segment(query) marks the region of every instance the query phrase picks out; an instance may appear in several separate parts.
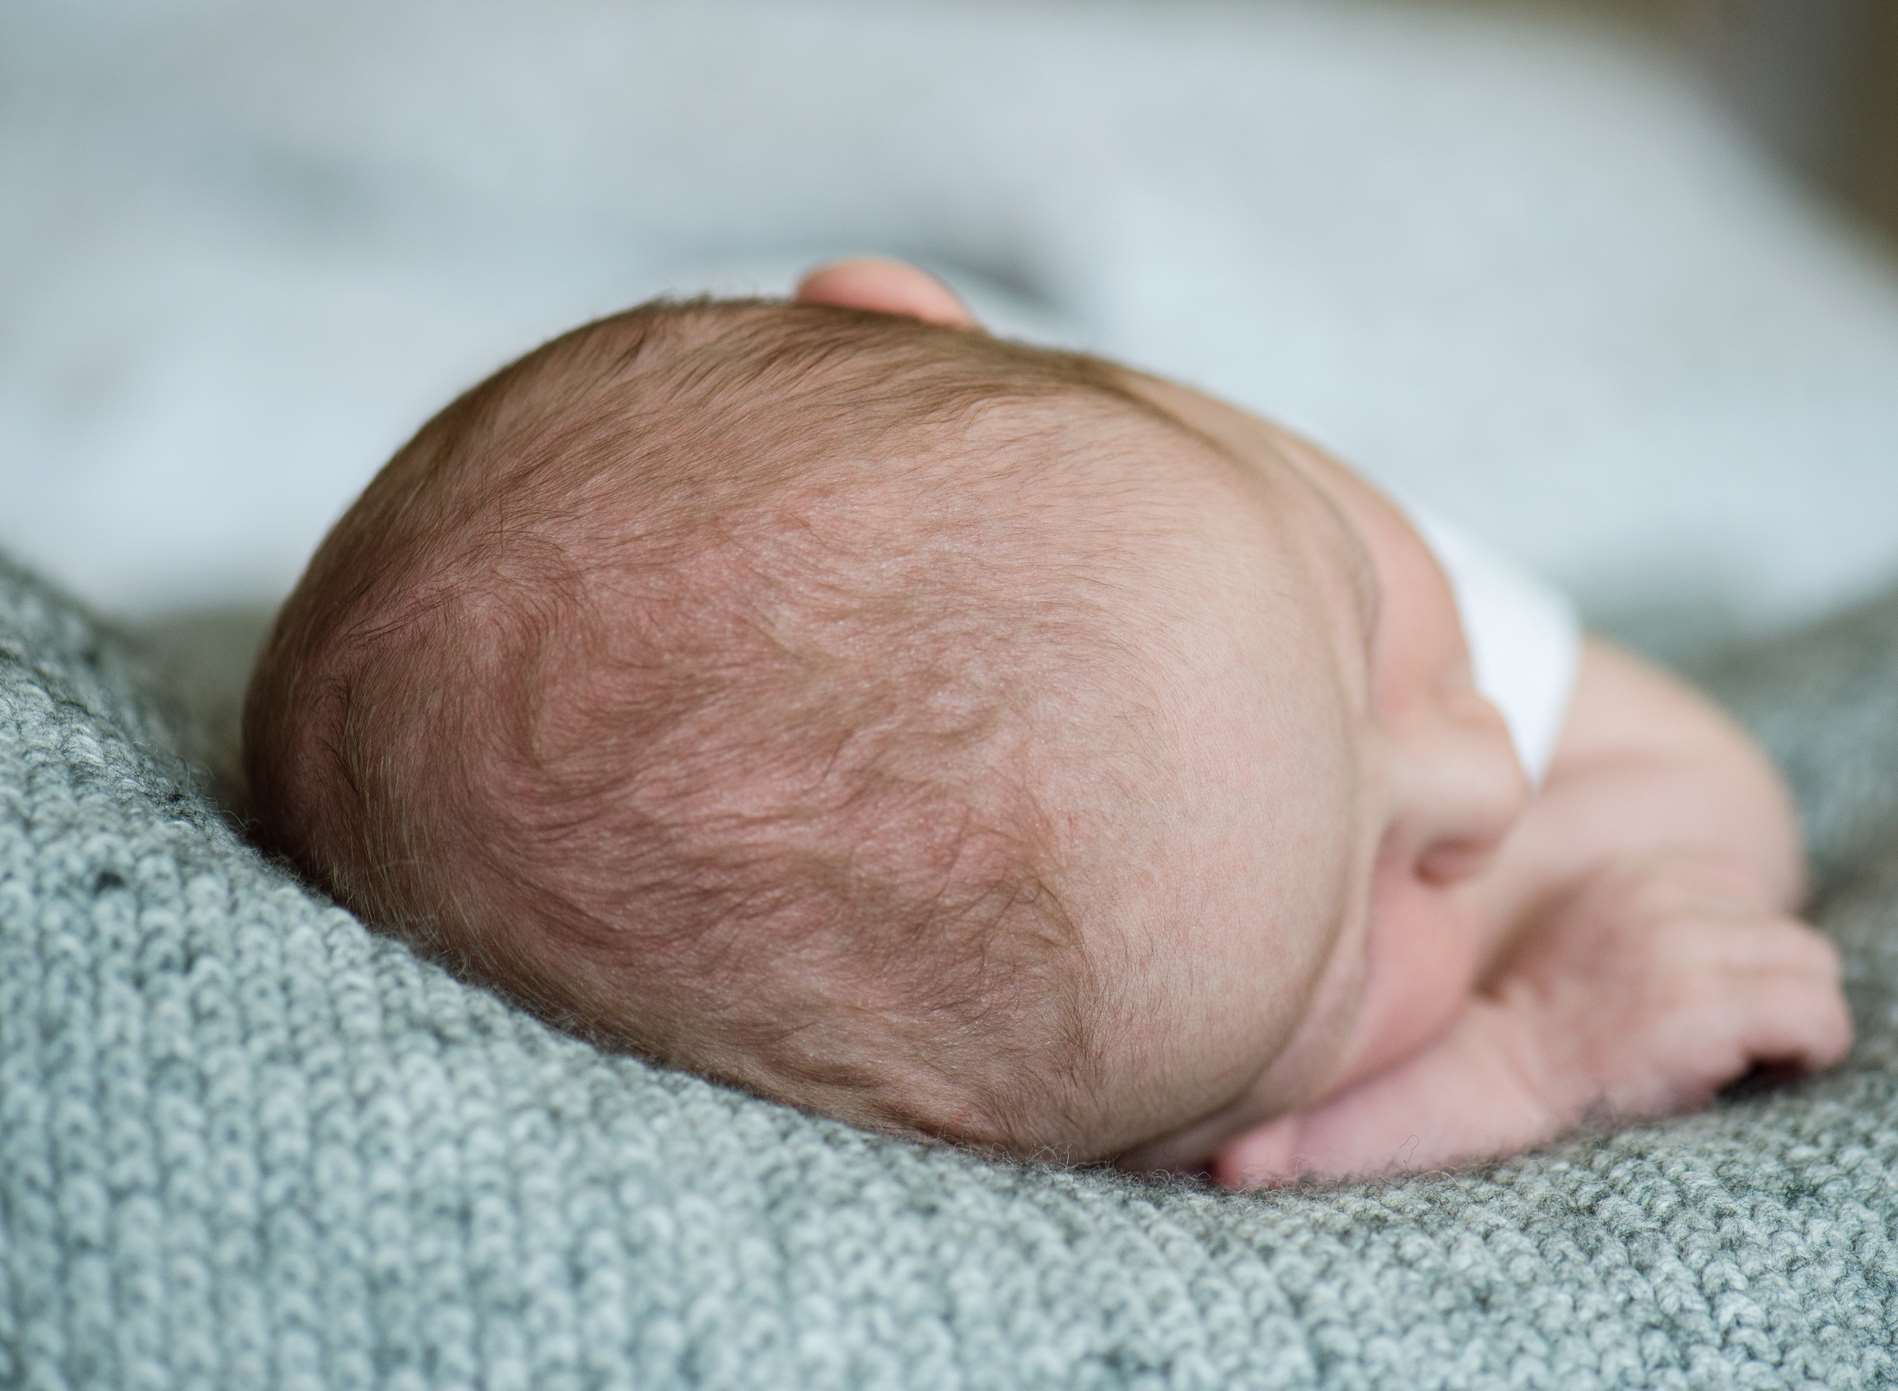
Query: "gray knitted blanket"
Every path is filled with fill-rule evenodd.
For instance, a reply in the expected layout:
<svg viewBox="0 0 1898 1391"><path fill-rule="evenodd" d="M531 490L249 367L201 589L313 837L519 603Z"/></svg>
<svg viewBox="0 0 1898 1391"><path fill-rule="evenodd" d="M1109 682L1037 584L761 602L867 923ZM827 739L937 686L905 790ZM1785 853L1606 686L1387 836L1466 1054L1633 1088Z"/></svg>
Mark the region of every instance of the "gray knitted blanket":
<svg viewBox="0 0 1898 1391"><path fill-rule="evenodd" d="M1710 1110L1465 1171L1373 1184L1236 1195L1180 1180L1011 1165L871 1136L693 1078L595 1052L409 955L253 852L208 793L220 730L137 641L0 560L0 1387L197 1388L1067 1387L1850 1388L1898 1384L1898 591L1813 628L1719 657L1697 673L1770 745L1796 781L1815 855L1817 919L1844 943L1859 1041L1847 1067L1814 1082L1741 1088Z"/></svg>

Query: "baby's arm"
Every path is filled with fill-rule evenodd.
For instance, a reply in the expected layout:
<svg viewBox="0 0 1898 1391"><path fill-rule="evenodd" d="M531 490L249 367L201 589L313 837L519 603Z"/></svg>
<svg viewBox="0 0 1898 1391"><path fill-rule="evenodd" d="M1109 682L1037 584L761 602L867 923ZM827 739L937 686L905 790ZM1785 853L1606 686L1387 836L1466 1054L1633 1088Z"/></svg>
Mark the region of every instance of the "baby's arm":
<svg viewBox="0 0 1898 1391"><path fill-rule="evenodd" d="M1806 894L1803 853L1793 803L1772 763L1727 715L1667 674L1595 637L1586 641L1574 699L1543 790L1472 899L1487 930L1482 978L1465 1009L1439 1039L1384 1071L1228 1142L1212 1162L1219 1181L1235 1188L1277 1182L1301 1172L1324 1175L1421 1168L1516 1152L1560 1135L1594 1112L1633 1118L1699 1105L1758 1061L1817 1068L1838 1062L1850 1047L1851 1025L1838 984L1838 954L1824 938L1790 915Z"/></svg>
<svg viewBox="0 0 1898 1391"><path fill-rule="evenodd" d="M1790 912L1799 909L1807 893L1805 853L1794 802L1778 770L1751 736L1721 708L1674 676L1597 635L1584 636L1576 686L1542 789L1508 842L1495 870L1474 888L1472 901L1478 917L1504 926L1491 960L1507 951L1507 936L1530 927L1546 904L1570 893L1597 868L1633 856L1674 849L1722 865L1752 886L1761 906Z"/></svg>

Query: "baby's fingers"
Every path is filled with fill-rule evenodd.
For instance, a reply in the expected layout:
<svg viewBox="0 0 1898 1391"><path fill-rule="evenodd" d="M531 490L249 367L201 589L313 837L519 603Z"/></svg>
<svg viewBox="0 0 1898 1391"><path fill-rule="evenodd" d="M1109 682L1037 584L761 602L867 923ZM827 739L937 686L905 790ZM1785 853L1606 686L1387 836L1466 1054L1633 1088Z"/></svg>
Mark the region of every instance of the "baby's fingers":
<svg viewBox="0 0 1898 1391"><path fill-rule="evenodd" d="M1740 1039L1750 1065L1758 1063L1815 1071L1838 1064L1850 1051L1854 1029L1841 988L1842 957L1832 939L1801 920L1780 916L1729 925L1721 935L1731 944L1725 976L1743 1013Z"/></svg>
<svg viewBox="0 0 1898 1391"><path fill-rule="evenodd" d="M1653 1116L1703 1107L1724 1087L1746 1075L1757 1063L1799 1072L1814 1072L1844 1059L1852 1043L1852 1022L1836 981L1824 973L1764 969L1705 974L1651 1036L1653 1067L1618 1069L1608 1077L1605 1099L1611 1107L1630 1116Z"/></svg>
<svg viewBox="0 0 1898 1391"><path fill-rule="evenodd" d="M1714 923L1696 936L1709 964L1729 970L1757 970L1821 976L1836 981L1843 975L1840 951L1828 936L1798 918L1775 916L1745 916L1733 921Z"/></svg>
<svg viewBox="0 0 1898 1391"><path fill-rule="evenodd" d="M1836 967L1831 974L1814 975L1764 969L1734 978L1735 989L1743 993L1745 1027L1742 1039L1749 1063L1816 1071L1837 1065L1849 1055L1854 1033L1849 1007L1837 983Z"/></svg>

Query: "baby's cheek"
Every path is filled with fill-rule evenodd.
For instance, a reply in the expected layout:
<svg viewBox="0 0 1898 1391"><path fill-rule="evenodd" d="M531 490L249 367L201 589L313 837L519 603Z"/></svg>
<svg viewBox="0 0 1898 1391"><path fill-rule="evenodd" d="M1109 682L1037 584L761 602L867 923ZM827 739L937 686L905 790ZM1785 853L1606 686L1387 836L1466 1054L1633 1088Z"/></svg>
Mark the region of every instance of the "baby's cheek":
<svg viewBox="0 0 1898 1391"><path fill-rule="evenodd" d="M1359 1040L1339 1086L1349 1084L1380 1071L1411 1054L1446 1030L1462 1011L1478 979L1481 960L1479 935L1444 893L1419 883L1408 896L1388 901L1371 924L1367 940L1365 1001L1359 1024Z"/></svg>
<svg viewBox="0 0 1898 1391"><path fill-rule="evenodd" d="M1228 1189L1245 1190L1277 1186L1291 1181L1296 1175L1295 1151L1300 1129L1300 1117L1289 1114L1255 1127L1222 1145L1206 1166L1215 1184Z"/></svg>

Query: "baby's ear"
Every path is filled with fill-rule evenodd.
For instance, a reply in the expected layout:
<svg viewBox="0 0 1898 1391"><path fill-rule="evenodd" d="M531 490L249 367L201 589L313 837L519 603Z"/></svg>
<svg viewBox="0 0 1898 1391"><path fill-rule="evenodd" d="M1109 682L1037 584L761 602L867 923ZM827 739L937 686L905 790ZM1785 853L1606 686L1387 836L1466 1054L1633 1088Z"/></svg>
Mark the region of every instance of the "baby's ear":
<svg viewBox="0 0 1898 1391"><path fill-rule="evenodd" d="M793 297L796 303L823 304L915 318L932 324L971 329L978 327L973 315L946 284L914 265L892 258L851 258L813 268L800 279Z"/></svg>

